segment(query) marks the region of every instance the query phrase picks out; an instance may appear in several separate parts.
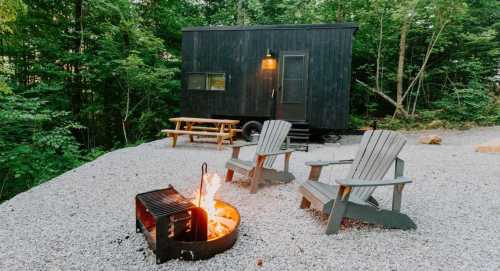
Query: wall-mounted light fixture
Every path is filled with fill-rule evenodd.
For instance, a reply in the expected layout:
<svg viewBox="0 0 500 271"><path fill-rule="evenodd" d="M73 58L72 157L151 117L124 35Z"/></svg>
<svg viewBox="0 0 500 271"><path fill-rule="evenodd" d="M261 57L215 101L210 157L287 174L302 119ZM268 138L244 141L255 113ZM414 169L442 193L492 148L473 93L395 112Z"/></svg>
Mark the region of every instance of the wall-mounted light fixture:
<svg viewBox="0 0 500 271"><path fill-rule="evenodd" d="M273 55L270 49L269 48L266 50L266 54L262 61L262 66L261 64L262 70L276 70L277 66L277 61L275 57Z"/></svg>

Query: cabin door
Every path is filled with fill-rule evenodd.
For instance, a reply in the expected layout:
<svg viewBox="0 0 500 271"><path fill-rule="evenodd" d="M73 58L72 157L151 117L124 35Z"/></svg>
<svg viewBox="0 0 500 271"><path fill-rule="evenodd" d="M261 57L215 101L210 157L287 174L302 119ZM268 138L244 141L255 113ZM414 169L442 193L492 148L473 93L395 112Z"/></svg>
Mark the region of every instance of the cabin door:
<svg viewBox="0 0 500 271"><path fill-rule="evenodd" d="M282 51L280 55L279 83L276 105L276 118L279 119L299 121L306 121L307 106L307 93L308 55L306 51Z"/></svg>

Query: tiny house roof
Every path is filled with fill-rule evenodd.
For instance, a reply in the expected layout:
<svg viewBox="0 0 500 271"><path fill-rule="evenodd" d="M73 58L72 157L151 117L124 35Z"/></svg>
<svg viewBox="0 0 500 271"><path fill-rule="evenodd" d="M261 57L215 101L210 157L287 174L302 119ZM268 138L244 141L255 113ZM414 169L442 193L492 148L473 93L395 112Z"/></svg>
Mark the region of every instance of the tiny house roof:
<svg viewBox="0 0 500 271"><path fill-rule="evenodd" d="M183 32L202 31L239 31L243 30L247 31L258 30L279 30L302 29L331 29L354 28L358 28L357 24L353 23L337 23L333 24L295 24L273 25L249 25L227 26L213 26L191 27L187 27L182 29Z"/></svg>

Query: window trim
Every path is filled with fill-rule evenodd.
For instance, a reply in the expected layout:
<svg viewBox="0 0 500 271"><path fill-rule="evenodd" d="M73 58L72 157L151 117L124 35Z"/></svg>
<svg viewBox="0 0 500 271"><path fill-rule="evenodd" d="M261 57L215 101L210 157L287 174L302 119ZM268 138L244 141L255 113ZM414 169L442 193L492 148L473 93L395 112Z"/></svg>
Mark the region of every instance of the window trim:
<svg viewBox="0 0 500 271"><path fill-rule="evenodd" d="M187 90L198 91L225 91L227 90L227 86L226 81L227 81L227 77L225 72L189 72L187 73L186 84L186 88ZM210 89L209 82L209 77L212 75L218 76L223 76L224 80L224 88L222 89ZM191 75L200 75L204 76L204 84L203 88L190 88L189 85L189 80Z"/></svg>

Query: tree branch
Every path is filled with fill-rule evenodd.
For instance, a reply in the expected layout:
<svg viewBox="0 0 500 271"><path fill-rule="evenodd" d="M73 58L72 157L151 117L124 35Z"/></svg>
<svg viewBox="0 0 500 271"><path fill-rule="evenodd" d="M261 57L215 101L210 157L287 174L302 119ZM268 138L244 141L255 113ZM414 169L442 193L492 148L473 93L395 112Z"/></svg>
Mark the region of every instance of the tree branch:
<svg viewBox="0 0 500 271"><path fill-rule="evenodd" d="M435 36L435 38L433 33L433 35L434 39L429 43L429 47L428 48L421 67L419 71L406 90L402 97L403 101L408 94L410 90L424 73L426 66L427 63L429 59L433 49L439 38L439 37L447 23L446 21L441 27Z"/></svg>
<svg viewBox="0 0 500 271"><path fill-rule="evenodd" d="M368 89L375 93L379 95L387 101L393 105L397 108L398 108L398 104L390 97L384 93L373 88L369 86L365 83L357 79L356 78L356 82ZM408 112L403 108L399 108L400 111L406 116L408 116Z"/></svg>

